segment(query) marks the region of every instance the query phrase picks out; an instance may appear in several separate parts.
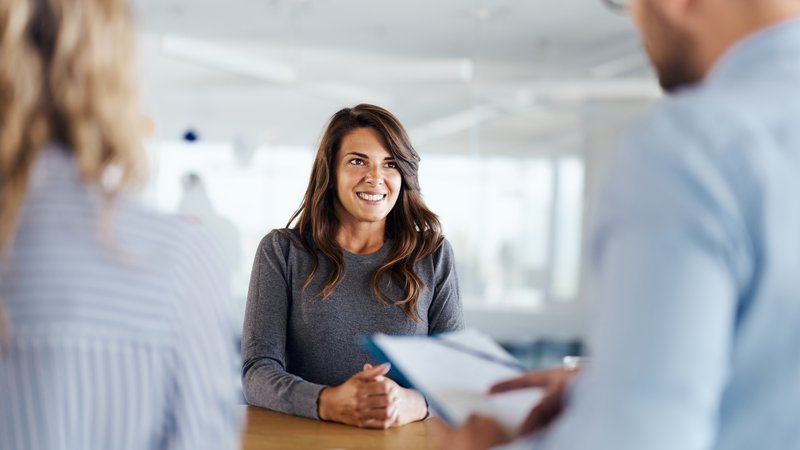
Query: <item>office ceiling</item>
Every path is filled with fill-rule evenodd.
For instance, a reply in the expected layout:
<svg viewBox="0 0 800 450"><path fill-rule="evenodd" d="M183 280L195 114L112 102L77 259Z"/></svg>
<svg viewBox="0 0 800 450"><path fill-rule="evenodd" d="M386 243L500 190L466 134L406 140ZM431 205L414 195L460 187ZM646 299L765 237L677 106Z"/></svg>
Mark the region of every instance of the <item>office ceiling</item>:
<svg viewBox="0 0 800 450"><path fill-rule="evenodd" d="M196 130L202 139L232 141L247 146L309 146L315 144L325 120L339 108L363 101L380 103L394 111L411 132L413 139L433 152L465 152L482 140L481 151L511 153L534 146L571 147L581 125L581 105L590 101L646 101L660 95L628 18L605 9L599 0L131 0L140 32L140 66L146 112L155 120L155 137L166 139L179 138L188 127Z"/></svg>

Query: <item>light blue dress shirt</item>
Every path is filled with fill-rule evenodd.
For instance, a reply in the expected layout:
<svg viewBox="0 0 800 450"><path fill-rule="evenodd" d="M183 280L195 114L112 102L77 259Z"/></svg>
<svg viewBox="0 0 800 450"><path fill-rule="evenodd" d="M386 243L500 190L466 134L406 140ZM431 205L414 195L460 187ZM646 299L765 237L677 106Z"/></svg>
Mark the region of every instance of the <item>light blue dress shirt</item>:
<svg viewBox="0 0 800 450"><path fill-rule="evenodd" d="M590 344L592 359L572 389L567 410L548 432L533 441L518 443L519 447L553 450L783 450L800 448L800 21L793 20L767 28L739 43L724 56L702 84L664 101L633 127L611 165L589 232L589 294L594 312Z"/></svg>

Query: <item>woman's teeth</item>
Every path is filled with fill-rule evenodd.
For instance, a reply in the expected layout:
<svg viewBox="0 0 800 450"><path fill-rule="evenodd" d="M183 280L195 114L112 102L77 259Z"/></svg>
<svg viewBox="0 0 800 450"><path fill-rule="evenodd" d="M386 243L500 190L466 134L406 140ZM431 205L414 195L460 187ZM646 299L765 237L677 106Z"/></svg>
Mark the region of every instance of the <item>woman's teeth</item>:
<svg viewBox="0 0 800 450"><path fill-rule="evenodd" d="M357 193L358 197L362 199L368 201L378 201L382 200L385 196L385 194L373 194Z"/></svg>

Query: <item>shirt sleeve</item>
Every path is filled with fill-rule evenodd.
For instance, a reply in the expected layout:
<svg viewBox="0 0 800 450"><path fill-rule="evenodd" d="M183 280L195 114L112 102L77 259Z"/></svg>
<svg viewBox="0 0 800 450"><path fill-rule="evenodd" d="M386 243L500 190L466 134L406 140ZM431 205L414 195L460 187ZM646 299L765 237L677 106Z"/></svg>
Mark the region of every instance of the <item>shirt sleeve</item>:
<svg viewBox="0 0 800 450"><path fill-rule="evenodd" d="M463 309L460 290L455 265L455 260L452 248L448 241L445 239L440 249L434 253L434 275L433 298L428 312L429 334L460 330L464 328Z"/></svg>
<svg viewBox="0 0 800 450"><path fill-rule="evenodd" d="M571 390L567 410L536 449L696 450L712 448L717 431L717 416L728 376L739 291L748 283L752 255L740 202L748 197L737 190L748 178L735 182L725 171L734 155L721 156L677 117L656 121L645 121L626 143L607 175L608 180L596 204L596 219L590 230L589 293L594 311L590 343L592 360Z"/></svg>
<svg viewBox="0 0 800 450"><path fill-rule="evenodd" d="M167 425L161 449L234 449L240 446L244 409L240 406L237 370L239 363L236 348L236 334L228 312L230 298L224 271L207 235L197 225L185 224L183 236L185 243L177 260L175 276L179 299L176 314L178 326L178 340L175 357L174 384L168 403Z"/></svg>
<svg viewBox="0 0 800 450"><path fill-rule="evenodd" d="M292 292L287 263L289 240L274 230L263 239L256 254L252 272L244 322L242 349L243 361L242 372L244 393L248 403L284 413L318 419L318 401L320 392L325 386L309 382L288 372L286 368L286 351L287 329Z"/></svg>

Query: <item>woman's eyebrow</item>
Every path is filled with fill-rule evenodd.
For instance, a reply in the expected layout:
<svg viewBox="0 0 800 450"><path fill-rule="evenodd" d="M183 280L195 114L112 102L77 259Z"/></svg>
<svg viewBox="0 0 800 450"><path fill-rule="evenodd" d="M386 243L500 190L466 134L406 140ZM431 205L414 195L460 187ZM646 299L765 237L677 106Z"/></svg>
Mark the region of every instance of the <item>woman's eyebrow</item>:
<svg viewBox="0 0 800 450"><path fill-rule="evenodd" d="M365 154L357 152L349 152L344 156L354 155L365 159L369 159L369 156ZM384 161L391 160L395 160L396 158L395 157L390 155L384 158Z"/></svg>

